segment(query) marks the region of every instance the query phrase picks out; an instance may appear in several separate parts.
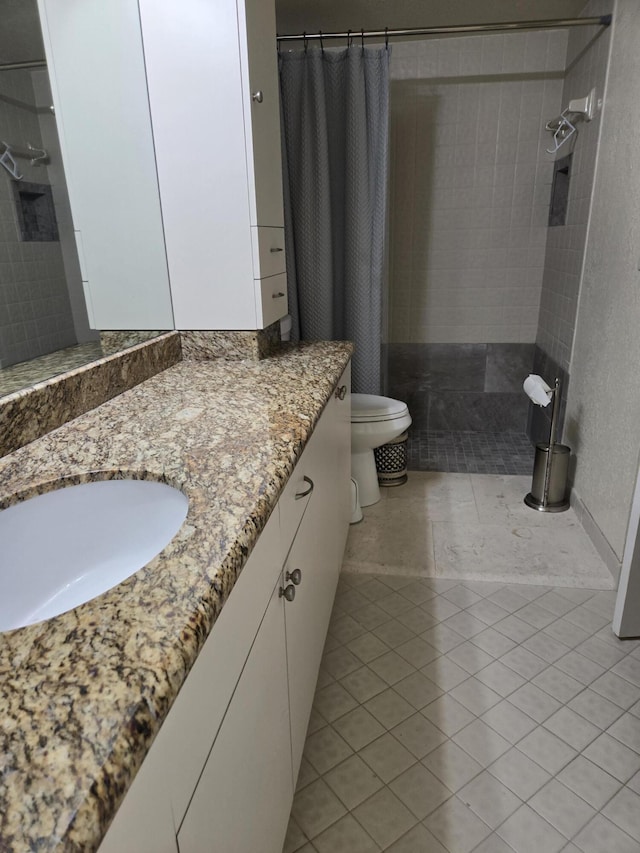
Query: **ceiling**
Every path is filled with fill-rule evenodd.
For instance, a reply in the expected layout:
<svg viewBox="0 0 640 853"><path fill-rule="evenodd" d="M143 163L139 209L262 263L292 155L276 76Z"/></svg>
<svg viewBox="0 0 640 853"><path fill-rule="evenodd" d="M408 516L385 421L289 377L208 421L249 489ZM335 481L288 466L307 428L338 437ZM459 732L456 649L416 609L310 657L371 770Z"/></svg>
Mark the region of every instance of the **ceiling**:
<svg viewBox="0 0 640 853"><path fill-rule="evenodd" d="M278 33L310 31L343 31L347 30L397 28L541 19L577 16L584 8L586 0L276 0ZM0 63L39 59L44 55L36 0L0 0Z"/></svg>
<svg viewBox="0 0 640 853"><path fill-rule="evenodd" d="M578 16L586 4L586 0L276 0L278 34L321 30L325 32L367 29L402 28L509 21L550 19Z"/></svg>
<svg viewBox="0 0 640 853"><path fill-rule="evenodd" d="M2 23L0 30L0 63L7 63L31 60L44 58L44 50L42 41L36 0L0 0L0 19Z"/></svg>

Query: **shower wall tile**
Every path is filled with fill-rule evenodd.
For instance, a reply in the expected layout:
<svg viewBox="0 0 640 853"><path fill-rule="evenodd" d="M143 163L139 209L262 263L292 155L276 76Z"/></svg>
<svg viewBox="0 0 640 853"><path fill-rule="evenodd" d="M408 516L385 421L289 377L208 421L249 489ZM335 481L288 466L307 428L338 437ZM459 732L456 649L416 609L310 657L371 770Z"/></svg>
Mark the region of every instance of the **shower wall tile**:
<svg viewBox="0 0 640 853"><path fill-rule="evenodd" d="M560 407L556 439L562 440L567 400L569 389L569 375L566 369L544 351L536 344L532 372L541 376L552 388L556 378L560 378ZM550 431L552 406L540 407L529 401L528 405L527 426L527 433L532 443L545 442L549 441Z"/></svg>
<svg viewBox="0 0 640 853"><path fill-rule="evenodd" d="M455 344L390 344L388 350L389 387L393 390L393 396L435 390L483 391L485 384L487 345Z"/></svg>
<svg viewBox="0 0 640 853"><path fill-rule="evenodd" d="M500 393L433 391L429 393L427 429L439 431L465 431L522 434L527 423L528 401L524 393Z"/></svg>
<svg viewBox="0 0 640 853"><path fill-rule="evenodd" d="M544 116L559 112L567 35L565 30L407 42L394 47L391 64L390 341L408 343L473 343L534 342L537 329L552 169L551 159L545 152Z"/></svg>
<svg viewBox="0 0 640 853"><path fill-rule="evenodd" d="M389 343L386 348L388 363L388 383L386 391L391 397L406 401L413 420L412 435L420 431L506 433L524 434L527 423L528 400L521 388L523 380L534 368L534 346L530 344L408 344Z"/></svg>
<svg viewBox="0 0 640 853"><path fill-rule="evenodd" d="M535 348L533 344L488 344L487 350L484 392L507 392L524 394L522 387L524 380L533 370Z"/></svg>
<svg viewBox="0 0 640 853"><path fill-rule="evenodd" d="M0 177L0 367L15 364L77 343L68 292L60 242L21 242L11 180L3 168ZM28 141L37 147L41 145L41 133L31 77L27 71L4 71L0 87L0 123L3 140L23 149ZM31 167L28 160L18 159L18 167L26 182L49 184L47 167Z"/></svg>
<svg viewBox="0 0 640 853"><path fill-rule="evenodd" d="M599 113L590 123L580 123L573 150L566 224L549 228L540 303L539 322L536 339L537 345L565 370L569 368L575 327L590 206L595 171L597 148L600 131ZM609 29L601 29L595 38L592 28L576 28L571 31L567 51L567 70L562 97L563 107L571 99L584 97L593 87L598 96L602 96L606 75L610 34ZM581 13L585 16L602 15L613 11L611 0L592 0ZM557 156L564 156L567 152L562 148Z"/></svg>

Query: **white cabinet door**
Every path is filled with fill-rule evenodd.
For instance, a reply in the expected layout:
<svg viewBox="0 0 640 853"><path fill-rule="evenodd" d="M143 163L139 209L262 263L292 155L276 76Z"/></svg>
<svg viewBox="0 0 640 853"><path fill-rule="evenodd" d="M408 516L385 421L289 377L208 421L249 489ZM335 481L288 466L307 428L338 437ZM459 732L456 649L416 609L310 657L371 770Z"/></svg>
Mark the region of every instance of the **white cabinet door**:
<svg viewBox="0 0 640 853"><path fill-rule="evenodd" d="M165 785L168 790L177 825L181 823L207 758L224 718L256 636L274 585L281 574L282 565L279 529L279 511L276 507L246 563L175 701L149 753L161 751L163 755Z"/></svg>
<svg viewBox="0 0 640 853"><path fill-rule="evenodd" d="M100 847L99 853L173 853L177 851L176 832L183 819L219 729L222 724L265 613L274 585L281 575L282 559L280 542L279 507L276 507L261 534L147 755ZM282 621L282 608L276 608Z"/></svg>
<svg viewBox="0 0 640 853"><path fill-rule="evenodd" d="M249 177L252 225L284 227L280 129L279 94L277 59L275 3L270 0L238 0L238 11L241 58L244 82L245 102L245 121L248 136L247 157L247 169Z"/></svg>
<svg viewBox="0 0 640 853"><path fill-rule="evenodd" d="M250 212L245 131L236 0L218 0L214 3L204 3L200 0L139 0L153 129L175 318L177 329L257 329L254 291Z"/></svg>
<svg viewBox="0 0 640 853"><path fill-rule="evenodd" d="M178 835L179 853L281 853L293 794L291 762L285 637L284 632L283 599L279 597L280 581L276 586L240 679Z"/></svg>
<svg viewBox="0 0 640 853"><path fill-rule="evenodd" d="M301 574L300 584L295 587L295 599L286 603L285 611L287 642L287 657L291 722L291 745L293 776L296 781L303 751L316 684L337 582L338 571L326 558L326 522L330 515L329 505L324 502L315 503L312 498L284 567L290 574L298 570Z"/></svg>
<svg viewBox="0 0 640 853"><path fill-rule="evenodd" d="M178 853L178 846L176 836L177 823L167 787L167 775L172 771L167 766L163 752L154 749L154 743L119 808L114 819L100 845L98 853Z"/></svg>
<svg viewBox="0 0 640 853"><path fill-rule="evenodd" d="M285 608L291 724L292 758L294 783L299 770L317 678L343 556L349 517L349 444L350 430L349 401L346 395L342 401L333 396L327 405L298 467L313 480L314 486L309 503L286 561L285 570L291 574L298 570L301 574L294 601L287 603ZM340 382L348 384L348 377Z"/></svg>
<svg viewBox="0 0 640 853"><path fill-rule="evenodd" d="M174 328L142 46L138 5L132 0L37 0L74 225L80 247L85 290L90 290L91 323L98 329L153 329L166 330Z"/></svg>

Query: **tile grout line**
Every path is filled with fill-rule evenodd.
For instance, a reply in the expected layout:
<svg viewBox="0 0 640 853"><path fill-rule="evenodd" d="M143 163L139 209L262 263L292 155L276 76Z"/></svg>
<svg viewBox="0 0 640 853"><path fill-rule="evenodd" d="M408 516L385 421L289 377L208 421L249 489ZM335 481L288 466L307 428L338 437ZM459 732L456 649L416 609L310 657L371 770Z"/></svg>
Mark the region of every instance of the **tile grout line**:
<svg viewBox="0 0 640 853"><path fill-rule="evenodd" d="M557 614L551 613L550 611L546 611L549 612L551 616L552 615L556 617L549 625L545 626L545 628L559 621L565 617L570 613L574 612L577 609L582 606L595 597L598 593L597 591L593 591L593 594L587 599L581 602L577 602L573 601L570 599L565 599L569 603L573 604L573 607L572 607L561 616L558 616ZM529 601L527 601L521 606L523 607L518 608L515 610L511 611L510 615L514 615L518 613L518 612L529 604L532 603L544 595L547 590L542 590L537 596ZM461 638L461 642L457 644L458 645L453 648L456 648L461 645L465 642L472 642L475 635L469 638L466 638L461 635L459 635ZM587 635L587 639L589 639L594 637L603 629L599 628ZM500 704L501 701L508 701L508 697L512 695L512 693L516 691L514 690L504 696L503 697L500 693L501 699L500 697L500 702L494 704ZM548 661L541 659L541 663L542 662L546 664L545 668L540 672L546 671L550 666L554 666L554 663L549 663ZM363 660L359 658L360 662L362 666L369 666L367 665L378 658L374 657L367 662L361 661ZM514 743L509 742L510 744L510 748L517 748L517 744L521 742L521 740L527 735L524 735L524 736ZM487 768L482 768L472 779L468 780L467 784L479 775L486 769L489 769ZM583 692L589 688L589 684L585 685L583 683L583 687L582 689L576 696L581 694ZM544 722L546 722L546 720L542 721L543 722L538 724L536 720L532 720L532 722L536 722L537 724L536 728L544 727ZM392 617L386 622L382 624L387 624L392 621L397 621L397 617ZM474 677L474 675L472 674L467 673L467 678L463 680L462 684L470 678ZM522 643L526 642L527 638L523 640L515 645L514 648L517 648L518 646L522 646ZM418 759L412 763L412 767L416 765L417 764L421 763L421 759ZM440 653L440 655L434 660L437 660L442 657L445 657L448 652L444 653L445 654ZM420 605L415 605L415 602L414 602L409 599L405 599L409 602L408 603L414 606L415 607ZM390 733L394 739L395 740L399 743L399 742L396 737L393 733L392 731L388 731L389 735ZM469 606L474 606L472 605L467 605L466 607L462 608L460 612L463 612L468 609ZM388 685L387 689L393 689L394 685L398 683L398 682L393 683L395 684ZM537 630L533 633L541 633L544 629L535 628ZM623 707L621 710L621 717L624 713L628 713L627 712ZM580 645L582 643L579 643L571 647L571 651L575 650L576 646L576 645ZM625 659L628 655L629 654L631 654L632 650L630 650L621 660ZM415 709L415 713L422 713L420 712L424 709ZM464 586L464 582L461 582L456 585L459 586ZM457 793L453 791L452 795L453 797L457 797ZM524 682L527 683L531 683L532 679L529 679ZM489 725L490 729L491 727L493 731L497 731L496 730L492 728L490 724L485 723L485 725ZM477 720L481 720L481 716L477 716L475 715ZM480 598L486 599L490 597L488 596L484 596ZM491 627L493 627L489 625L488 625L482 630L486 630L486 628ZM414 667L414 668L417 672L421 671L418 668ZM401 594L402 594L402 588L397 591ZM537 689L542 689L542 691L546 693L547 691L544 690L544 688L539 688ZM468 754L464 748L462 748L463 753L464 751L468 756ZM531 799L534 795L535 797L535 792L534 792L529 799ZM415 630L411 632L416 636L421 636L419 635L415 635ZM565 702L562 707L566 707L567 702L566 704ZM494 661L499 660L499 659L494 657ZM605 808L606 803L601 807L601 808ZM348 644L342 644L344 648ZM605 730L601 730L601 734L605 732ZM618 792L615 792L617 793L612 796L616 797ZM371 633L371 631L366 631L366 633ZM377 657L381 657L384 655L382 654ZM567 745L574 749L570 744ZM528 800L522 802L527 803L528 803ZM502 824L495 828L498 829ZM437 595L433 597L437 598L439 596ZM536 765L535 759L532 759ZM581 799L580 795L575 795L577 796ZM482 669L477 672L481 672L483 668L480 668ZM580 752L576 751L578 755ZM586 803L586 802L587 801L583 800L582 801ZM567 742L563 740L564 744L565 743ZM390 782L394 780L392 779L391 778ZM488 667L491 664L487 664ZM614 667L617 664L613 664ZM605 668L605 672L608 671ZM631 684L633 683L631 682L627 682ZM356 751L354 754L358 754ZM390 783L386 783L388 787L388 785ZM434 599L430 599L428 600L432 600ZM441 621L445 621L447 620L443 620ZM534 627L536 626L532 626L530 627ZM441 651L439 650L437 649L437 651ZM534 678L537 676L533 676ZM516 690L518 689L520 688L516 688ZM573 713L577 713L579 712L575 712ZM547 731L551 731L549 730L547 729ZM499 734L499 732L495 733ZM552 734L556 734L554 733L552 732ZM442 733L445 734L446 737L446 733ZM346 808L346 804L344 804L345 806ZM424 818L428 817L428 815ZM580 716L582 715L577 714ZM357 654L356 657L358 657ZM448 739L451 740L451 738ZM521 799L520 796L519 799ZM588 802L587 805L589 805ZM488 828L491 829L491 827ZM596 612L598 611L593 611ZM528 624L530 623L525 623ZM350 642L352 641L347 641ZM450 651L453 649L449 650ZM474 673L477 674L479 673ZM593 679L596 680L598 679ZM523 686L525 685L520 685ZM576 697L571 697L574 698ZM618 719L620 718L619 716ZM339 719L341 718L336 718ZM585 719L587 718L582 718ZM572 789L567 789L570 790ZM576 792L571 792L574 793ZM598 810L599 811L602 809Z"/></svg>

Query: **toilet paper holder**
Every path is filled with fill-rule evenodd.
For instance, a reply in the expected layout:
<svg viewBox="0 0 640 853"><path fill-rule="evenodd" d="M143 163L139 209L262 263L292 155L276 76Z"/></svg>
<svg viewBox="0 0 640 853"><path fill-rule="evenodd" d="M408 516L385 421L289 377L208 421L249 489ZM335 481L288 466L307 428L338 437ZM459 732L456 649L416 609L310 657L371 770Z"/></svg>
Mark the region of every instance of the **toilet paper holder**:
<svg viewBox="0 0 640 853"><path fill-rule="evenodd" d="M570 447L556 442L560 410L560 379L556 377L553 389L549 387L540 376L530 375L524 383L525 392L535 404L544 407L552 403L552 412L549 439L548 443L537 443L536 448L531 491L524 497L524 503L531 508L543 512L561 512L567 510L570 505L567 495L567 489Z"/></svg>

